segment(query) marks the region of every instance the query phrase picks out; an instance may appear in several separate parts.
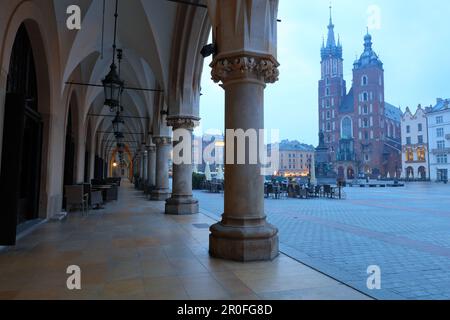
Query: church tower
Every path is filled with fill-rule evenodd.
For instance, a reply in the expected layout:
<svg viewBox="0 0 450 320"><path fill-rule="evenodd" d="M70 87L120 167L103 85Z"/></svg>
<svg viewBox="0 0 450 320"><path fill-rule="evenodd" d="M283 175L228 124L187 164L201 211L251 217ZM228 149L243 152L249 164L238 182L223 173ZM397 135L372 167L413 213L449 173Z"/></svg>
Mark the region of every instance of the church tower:
<svg viewBox="0 0 450 320"><path fill-rule="evenodd" d="M330 158L329 161L334 161L335 154L339 141L339 134L340 130L338 120L338 116L339 108L346 94L346 83L343 77L343 52L339 37L336 44L336 40L330 6L330 18L328 28L328 34L326 44L323 40L321 51L321 78L319 82L319 90L318 94L319 100L319 129L324 135L325 144L329 151Z"/></svg>

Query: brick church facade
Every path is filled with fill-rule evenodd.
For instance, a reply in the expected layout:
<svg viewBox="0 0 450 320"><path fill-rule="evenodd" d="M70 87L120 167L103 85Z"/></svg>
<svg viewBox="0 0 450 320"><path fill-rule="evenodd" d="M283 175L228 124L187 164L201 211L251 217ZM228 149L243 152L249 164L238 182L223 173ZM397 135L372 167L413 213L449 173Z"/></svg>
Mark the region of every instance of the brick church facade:
<svg viewBox="0 0 450 320"><path fill-rule="evenodd" d="M340 179L351 179L356 178L358 174L364 174L374 178L399 176L401 171L401 110L385 101L384 88L384 73L383 64L372 47L372 37L368 32L364 38L364 51L358 59L353 63L353 84L348 93L343 71L343 49L339 39L336 41L332 19L330 14L327 41L322 43L321 54L321 78L319 82L319 127L327 149L328 161Z"/></svg>

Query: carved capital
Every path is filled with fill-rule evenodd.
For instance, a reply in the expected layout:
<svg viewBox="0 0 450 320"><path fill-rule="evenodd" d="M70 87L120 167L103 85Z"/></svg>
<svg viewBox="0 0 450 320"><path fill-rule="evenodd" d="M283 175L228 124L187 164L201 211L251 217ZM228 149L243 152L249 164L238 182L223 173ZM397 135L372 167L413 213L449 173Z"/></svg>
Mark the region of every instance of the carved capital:
<svg viewBox="0 0 450 320"><path fill-rule="evenodd" d="M271 57L265 57L254 55L241 55L233 57L218 58L211 63L212 73L212 80L217 83L222 82L224 83L231 80L246 78L251 78L256 79L265 83L273 83L278 81L279 73L278 67L279 63Z"/></svg>
<svg viewBox="0 0 450 320"><path fill-rule="evenodd" d="M150 152L148 153L152 153L156 152L156 146L154 145L149 145L147 146L146 147L146 151Z"/></svg>
<svg viewBox="0 0 450 320"><path fill-rule="evenodd" d="M172 143L172 139L169 137L153 137L153 142L158 146L167 145L171 145Z"/></svg>
<svg viewBox="0 0 450 320"><path fill-rule="evenodd" d="M200 119L200 118L192 116L171 116L167 118L167 125L173 127L173 129L184 129L191 130L198 126Z"/></svg>

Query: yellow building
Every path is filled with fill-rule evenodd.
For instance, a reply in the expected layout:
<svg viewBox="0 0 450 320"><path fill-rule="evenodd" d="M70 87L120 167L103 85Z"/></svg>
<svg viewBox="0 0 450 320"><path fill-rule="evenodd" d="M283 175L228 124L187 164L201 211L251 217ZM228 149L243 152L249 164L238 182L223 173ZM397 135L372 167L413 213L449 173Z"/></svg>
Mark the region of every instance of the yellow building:
<svg viewBox="0 0 450 320"><path fill-rule="evenodd" d="M309 145L303 144L297 141L283 140L279 145L279 157L280 157L278 174L286 177L301 176L305 177L309 175L310 171L313 161L315 151L314 147Z"/></svg>

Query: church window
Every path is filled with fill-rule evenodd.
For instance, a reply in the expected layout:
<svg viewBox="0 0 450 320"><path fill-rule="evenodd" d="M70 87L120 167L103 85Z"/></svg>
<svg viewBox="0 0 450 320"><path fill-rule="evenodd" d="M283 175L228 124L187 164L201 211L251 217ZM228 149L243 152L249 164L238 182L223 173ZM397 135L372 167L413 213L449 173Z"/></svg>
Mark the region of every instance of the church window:
<svg viewBox="0 0 450 320"><path fill-rule="evenodd" d="M368 101L368 93L366 92L364 92L362 97L363 99L363 101Z"/></svg>
<svg viewBox="0 0 450 320"><path fill-rule="evenodd" d="M344 139L351 139L353 136L352 131L353 133L352 125L352 121L350 117L345 117L342 119L341 126L341 138Z"/></svg>
<svg viewBox="0 0 450 320"><path fill-rule="evenodd" d="M328 88L326 88L326 96L329 96L330 94L330 89Z"/></svg>
<svg viewBox="0 0 450 320"><path fill-rule="evenodd" d="M368 114L368 106L366 105L364 105L363 109L363 113L366 114Z"/></svg>
<svg viewBox="0 0 450 320"><path fill-rule="evenodd" d="M363 126L364 128L368 128L369 126L369 122L367 118L364 118L363 121Z"/></svg>
<svg viewBox="0 0 450 320"><path fill-rule="evenodd" d="M362 75L361 84L363 86L367 86L368 84L368 78L365 74L363 77Z"/></svg>

